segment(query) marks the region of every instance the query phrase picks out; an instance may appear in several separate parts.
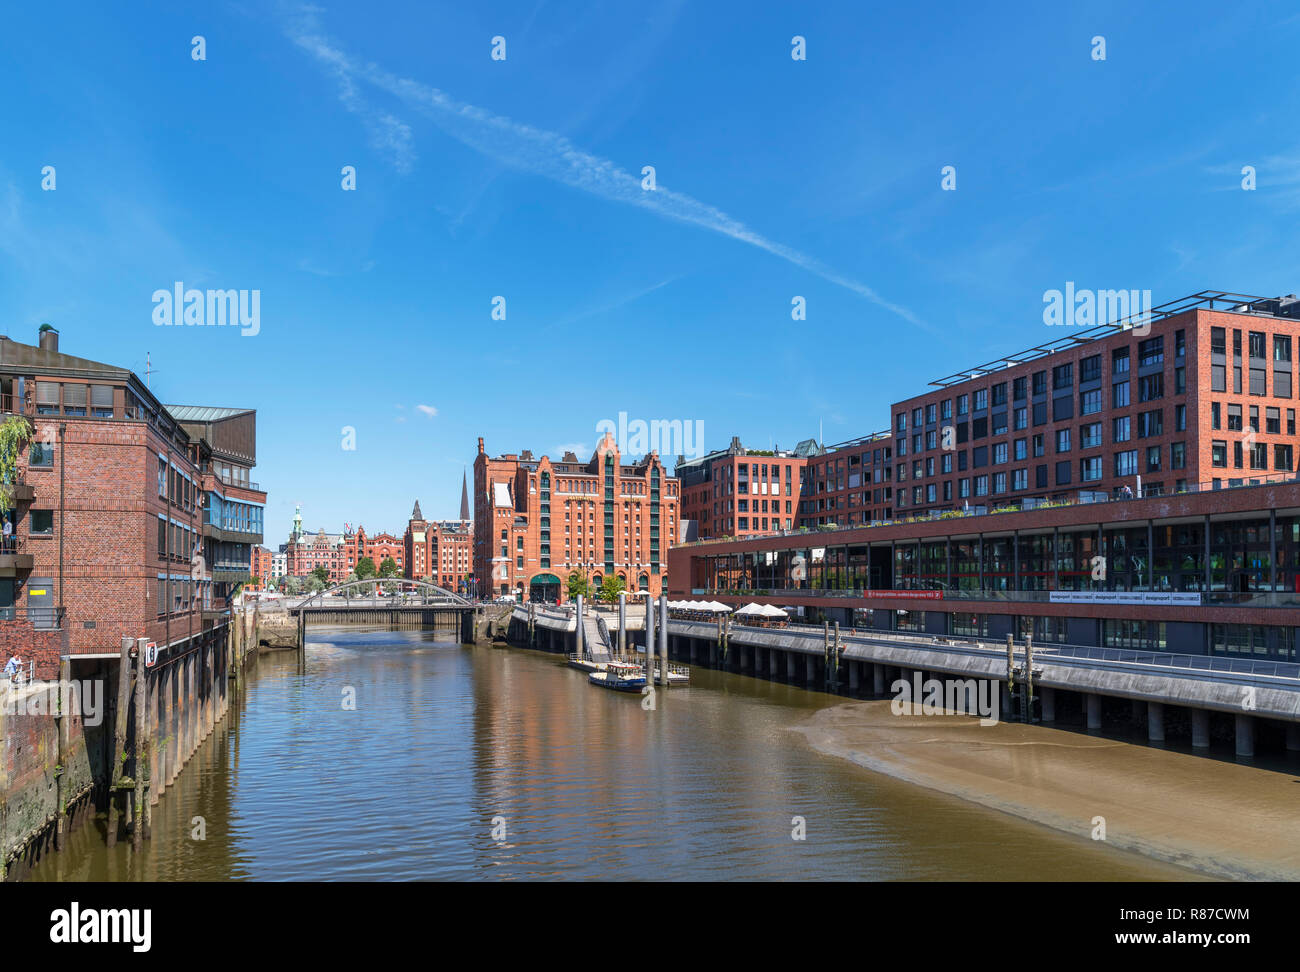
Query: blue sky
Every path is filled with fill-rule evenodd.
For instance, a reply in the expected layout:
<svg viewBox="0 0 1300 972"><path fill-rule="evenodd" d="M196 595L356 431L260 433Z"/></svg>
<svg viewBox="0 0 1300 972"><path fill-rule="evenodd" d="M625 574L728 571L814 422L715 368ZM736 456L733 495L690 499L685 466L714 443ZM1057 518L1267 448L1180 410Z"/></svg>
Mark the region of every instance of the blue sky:
<svg viewBox="0 0 1300 972"><path fill-rule="evenodd" d="M268 491L267 545L281 543L298 501L310 526L401 530L417 496L427 517L452 517L480 434L491 453L593 446L602 418L703 421L705 447L790 445L812 435L833 443L885 427L890 402L923 392L929 380L1062 335L1042 323L1043 292L1057 287L1150 289L1156 303L1207 288L1273 295L1299 290L1296 219L1300 206L1300 88L1294 73L1300 18L1288 3L1006 4L976 12L968 4L453 3L372 1L360 4L176 3L17 5L5 11L0 53L0 332L30 343L41 321L56 325L65 351L142 370L148 352L163 401L253 407L259 411L258 480ZM155 326L151 294L180 280L188 287L260 290L260 332ZM356 166L357 191L341 190L342 166ZM941 190L943 166L957 167L957 190ZM41 191L41 169L56 166L56 191ZM641 189L643 165L656 167L656 192ZM791 321L792 297L806 298L807 320ZM790 58L793 36L806 37L807 60ZM1244 165L1256 167L1257 190L1241 189ZM491 319L493 297L506 297L506 321ZM206 61L191 58L193 36L205 38ZM505 60L491 59L493 36L505 37ZM1106 60L1093 60L1093 36L1105 37ZM342 428L356 428L356 450L344 450Z"/></svg>

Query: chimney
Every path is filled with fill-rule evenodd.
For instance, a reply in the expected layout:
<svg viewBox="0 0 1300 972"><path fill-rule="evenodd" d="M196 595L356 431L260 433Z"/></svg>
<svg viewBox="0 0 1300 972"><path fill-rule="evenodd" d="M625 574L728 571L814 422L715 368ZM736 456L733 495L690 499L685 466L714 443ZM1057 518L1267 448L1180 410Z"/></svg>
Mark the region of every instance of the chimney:
<svg viewBox="0 0 1300 972"><path fill-rule="evenodd" d="M483 437L478 437L478 454L484 454L484 441Z"/></svg>
<svg viewBox="0 0 1300 972"><path fill-rule="evenodd" d="M48 324L42 324L39 333L38 343L41 350L56 352L58 351L58 331Z"/></svg>

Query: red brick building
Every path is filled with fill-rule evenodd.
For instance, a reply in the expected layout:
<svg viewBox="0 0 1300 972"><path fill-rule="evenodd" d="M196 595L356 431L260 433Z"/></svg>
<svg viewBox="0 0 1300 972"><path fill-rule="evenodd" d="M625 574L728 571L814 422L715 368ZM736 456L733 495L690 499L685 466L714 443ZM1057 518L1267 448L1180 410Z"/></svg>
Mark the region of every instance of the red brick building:
<svg viewBox="0 0 1300 972"><path fill-rule="evenodd" d="M387 533L382 533L371 536L367 535L363 526L359 526L355 533L345 532L342 539L342 549L345 565L344 576L354 571L361 558L369 557L378 571L386 558L392 558L398 569L396 576L403 576L405 560L405 546L402 539Z"/></svg>
<svg viewBox="0 0 1300 972"><path fill-rule="evenodd" d="M612 435L607 435L589 461L581 461L571 452L555 463L545 455L535 460L531 452L488 457L481 437L475 462L473 595L485 597L513 594L522 598L562 600L565 582L571 571L582 575L592 587L598 587L606 576L620 576L628 589L661 593L666 577L668 548L677 541L681 499L679 480L669 477L656 452L630 464L623 464Z"/></svg>
<svg viewBox="0 0 1300 972"><path fill-rule="evenodd" d="M214 549L208 542L207 518L213 463L212 443L194 437L131 371L59 352L57 331L43 327L37 347L0 337L0 412L23 416L34 428L33 442L19 457L8 520L13 532L0 551L0 642L27 641L40 656L39 676L52 677L58 668L54 642L73 659L117 659L123 636L155 640L164 653L182 651L220 619L223 604L206 552ZM266 495L249 484L239 492L246 504L262 509ZM247 537L260 542L260 514L244 522ZM248 559L236 567L247 577Z"/></svg>
<svg viewBox="0 0 1300 972"><path fill-rule="evenodd" d="M679 456L674 472L681 485L681 520L695 522L698 538L741 537L791 530L796 526L806 465L817 448L810 439L792 451L747 449L734 436L728 448L689 461Z"/></svg>
<svg viewBox="0 0 1300 972"><path fill-rule="evenodd" d="M322 528L313 534L304 531L300 509L296 509L292 530L285 548L285 577L305 578L319 567L325 568L330 584L342 583L346 579L351 569L347 564L343 548L344 534L327 534Z"/></svg>
<svg viewBox="0 0 1300 972"><path fill-rule="evenodd" d="M405 577L429 582L459 594L468 594L472 572L472 548L473 526L469 519L450 521L425 521L417 499L403 539L405 558ZM463 495L462 512L467 511L467 501Z"/></svg>
<svg viewBox="0 0 1300 972"><path fill-rule="evenodd" d="M895 514L1061 499L1082 490L1100 498L1140 490L1144 496L1166 495L1198 483L1235 485L1262 476L1293 473L1296 467L1297 353L1300 349L1300 299L1263 299L1208 292L1155 308L1148 326L1097 326L934 382L937 389L893 405Z"/></svg>
<svg viewBox="0 0 1300 972"><path fill-rule="evenodd" d="M264 587L270 587L272 578L272 567L273 551L259 545L252 548L251 576L257 577Z"/></svg>

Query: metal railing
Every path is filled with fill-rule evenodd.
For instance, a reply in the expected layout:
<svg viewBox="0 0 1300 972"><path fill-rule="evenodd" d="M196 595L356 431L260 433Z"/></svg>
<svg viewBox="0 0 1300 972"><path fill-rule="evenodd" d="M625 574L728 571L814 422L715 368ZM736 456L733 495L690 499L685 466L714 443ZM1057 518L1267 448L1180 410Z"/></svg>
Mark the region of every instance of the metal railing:
<svg viewBox="0 0 1300 972"><path fill-rule="evenodd" d="M1097 491L1085 491L1089 496L1056 500L1044 500L1034 497L1007 500L1004 504L990 509L987 504L980 504L969 508L930 512L922 515L852 524L834 524L751 534L741 537L719 537L679 543L674 547L691 547L715 544L743 542L783 537L815 537L875 528L965 519L975 517L1017 514L1053 509L1121 502L1135 502L1154 499L1167 499L1172 496L1272 486L1282 483L1300 484L1300 473L1283 473L1205 481L1186 484L1172 492L1129 497Z"/></svg>
<svg viewBox="0 0 1300 972"><path fill-rule="evenodd" d="M1094 588L1021 591L996 589L920 588L887 589L810 587L801 588L694 588L692 594L711 596L791 598L820 598L871 599L904 602L947 601L996 602L1012 604L1039 604L1124 606L1123 595L1200 595L1200 604L1190 606L1287 609L1300 609L1300 591L1179 591L1159 588L1107 589ZM1071 601L1058 595L1114 595L1115 599L1079 600ZM1159 606L1151 601L1134 599L1130 606Z"/></svg>
<svg viewBox="0 0 1300 972"><path fill-rule="evenodd" d="M1300 681L1300 663L1219 655L1198 655L1148 650L1110 648L1034 641L1035 658L1046 659L1066 665L1082 661L1098 661L1123 665L1175 669L1204 674L1231 674L1281 678ZM840 641L862 643L885 642L915 649L989 653L1005 658L1007 640L965 635L941 635L880 629L846 629L841 625ZM761 629L820 641L825 635L824 626L792 622L787 627L776 629ZM683 622L698 624L712 631L717 625L707 622ZM1023 654L1024 642L1013 642L1016 651ZM731 627L732 633L750 628Z"/></svg>
<svg viewBox="0 0 1300 972"><path fill-rule="evenodd" d="M30 623L38 631L53 631L62 630L66 609L61 609L56 606L44 607L22 607L10 605L11 606L0 606L0 622L7 621L16 621Z"/></svg>

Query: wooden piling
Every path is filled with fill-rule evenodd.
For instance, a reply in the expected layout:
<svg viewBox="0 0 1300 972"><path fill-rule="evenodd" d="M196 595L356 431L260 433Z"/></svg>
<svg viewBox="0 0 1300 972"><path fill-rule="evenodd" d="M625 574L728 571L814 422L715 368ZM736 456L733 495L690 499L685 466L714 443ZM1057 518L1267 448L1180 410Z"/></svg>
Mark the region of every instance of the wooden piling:
<svg viewBox="0 0 1300 972"><path fill-rule="evenodd" d="M107 846L112 847L116 845L119 822L118 802L120 797L118 786L124 774L127 710L129 706L130 652L134 639L124 635L121 645L119 668L119 681L113 740L108 777L109 795L109 810L106 840Z"/></svg>
<svg viewBox="0 0 1300 972"><path fill-rule="evenodd" d="M135 691L134 731L134 756L133 819L132 842L133 850L140 851L146 828L143 795L144 780L146 773L147 734L146 724L147 720L145 696L145 638L140 638L137 643Z"/></svg>

